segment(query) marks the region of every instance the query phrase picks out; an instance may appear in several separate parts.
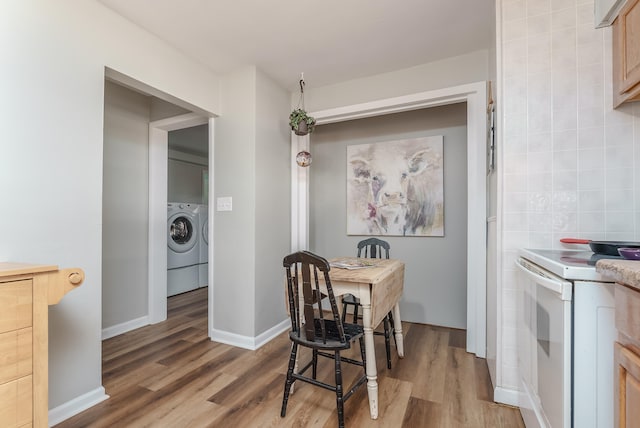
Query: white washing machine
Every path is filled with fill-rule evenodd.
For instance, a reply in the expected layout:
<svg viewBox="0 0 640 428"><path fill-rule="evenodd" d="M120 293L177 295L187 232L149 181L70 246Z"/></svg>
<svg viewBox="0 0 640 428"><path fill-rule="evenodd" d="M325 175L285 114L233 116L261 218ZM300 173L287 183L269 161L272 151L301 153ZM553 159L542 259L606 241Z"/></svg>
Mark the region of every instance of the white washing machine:
<svg viewBox="0 0 640 428"><path fill-rule="evenodd" d="M199 217L197 211L198 205L189 203L169 203L167 209L167 231L168 235L167 242L168 247L167 256L167 295L171 296L198 288L199 264L200 257L199 238L200 233Z"/></svg>
<svg viewBox="0 0 640 428"><path fill-rule="evenodd" d="M199 240L199 286L204 287L208 286L208 237L208 227L209 223L208 218L208 205L203 204L199 206L198 212L200 229Z"/></svg>

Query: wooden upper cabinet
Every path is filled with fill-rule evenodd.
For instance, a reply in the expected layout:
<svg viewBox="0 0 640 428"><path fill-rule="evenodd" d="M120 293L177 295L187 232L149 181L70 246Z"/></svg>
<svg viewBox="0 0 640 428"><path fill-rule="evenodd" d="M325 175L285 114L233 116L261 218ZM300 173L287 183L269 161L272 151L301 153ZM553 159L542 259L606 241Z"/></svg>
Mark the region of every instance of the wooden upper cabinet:
<svg viewBox="0 0 640 428"><path fill-rule="evenodd" d="M625 102L640 100L640 0L627 0L613 24L613 86L614 108Z"/></svg>

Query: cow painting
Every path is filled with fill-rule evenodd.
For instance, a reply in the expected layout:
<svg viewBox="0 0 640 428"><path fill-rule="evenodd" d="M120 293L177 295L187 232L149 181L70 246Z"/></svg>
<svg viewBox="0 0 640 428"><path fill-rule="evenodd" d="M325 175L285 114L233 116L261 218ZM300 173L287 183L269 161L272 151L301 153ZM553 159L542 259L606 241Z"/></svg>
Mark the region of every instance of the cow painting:
<svg viewBox="0 0 640 428"><path fill-rule="evenodd" d="M443 136L433 136L405 140L347 146L347 233L351 235L431 236L444 236L443 175Z"/></svg>

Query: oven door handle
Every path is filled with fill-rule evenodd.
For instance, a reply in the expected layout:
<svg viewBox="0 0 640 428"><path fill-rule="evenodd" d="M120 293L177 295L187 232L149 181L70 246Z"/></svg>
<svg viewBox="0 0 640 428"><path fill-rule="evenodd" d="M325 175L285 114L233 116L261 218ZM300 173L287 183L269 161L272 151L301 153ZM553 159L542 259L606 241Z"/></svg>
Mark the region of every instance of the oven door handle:
<svg viewBox="0 0 640 428"><path fill-rule="evenodd" d="M572 300L572 284L568 281L563 280L548 273L534 265L533 265L522 259L518 259L515 263L518 269L523 273L537 285L539 285L559 295L562 300Z"/></svg>

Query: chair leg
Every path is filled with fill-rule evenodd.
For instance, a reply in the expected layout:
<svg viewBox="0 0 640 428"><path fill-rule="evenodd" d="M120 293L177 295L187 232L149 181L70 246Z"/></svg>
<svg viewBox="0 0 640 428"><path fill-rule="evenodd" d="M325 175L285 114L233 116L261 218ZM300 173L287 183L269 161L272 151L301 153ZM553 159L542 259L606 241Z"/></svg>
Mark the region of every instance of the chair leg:
<svg viewBox="0 0 640 428"><path fill-rule="evenodd" d="M390 332L394 340L394 342L397 348L397 341L395 335L395 325L392 311L390 311L387 316L388 316L389 321L390 325Z"/></svg>
<svg viewBox="0 0 640 428"><path fill-rule="evenodd" d="M289 396L293 382L293 378L292 375L294 370L296 359L298 345L296 343L292 343L292 347L290 357L284 389L283 400L281 411L281 417L285 417L286 413L286 409Z"/></svg>
<svg viewBox="0 0 640 428"><path fill-rule="evenodd" d="M341 363L341 359L339 351L335 351L335 370L336 392L337 411L338 415L339 428L344 428L344 410L343 389L342 382Z"/></svg>
<svg viewBox="0 0 640 428"><path fill-rule="evenodd" d="M386 316L383 321L384 323L384 330L385 344L387 360L387 365L388 369L391 369L391 361L390 340L390 328L389 324L390 324L389 320Z"/></svg>
<svg viewBox="0 0 640 428"><path fill-rule="evenodd" d="M312 378L315 380L317 376L317 363L318 351L317 349L313 349L312 360Z"/></svg>

